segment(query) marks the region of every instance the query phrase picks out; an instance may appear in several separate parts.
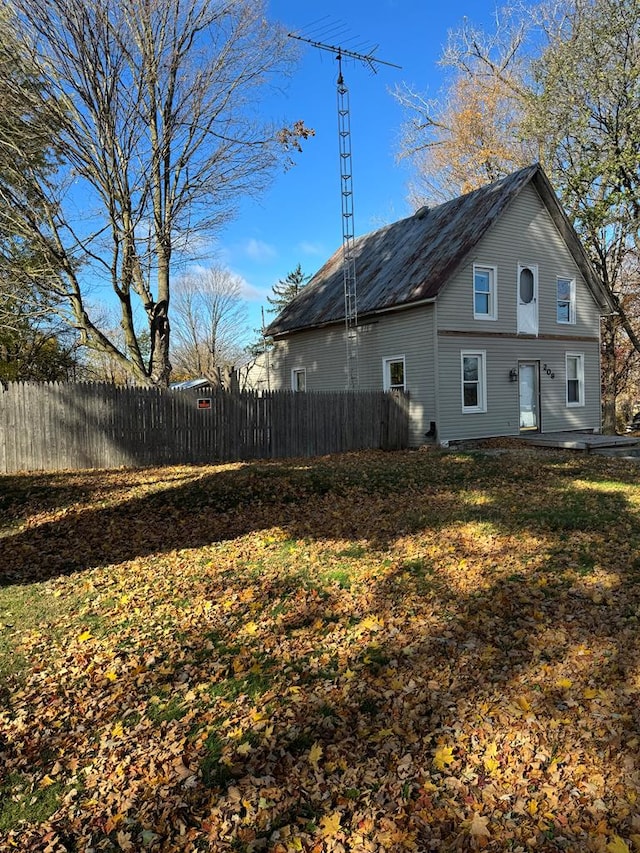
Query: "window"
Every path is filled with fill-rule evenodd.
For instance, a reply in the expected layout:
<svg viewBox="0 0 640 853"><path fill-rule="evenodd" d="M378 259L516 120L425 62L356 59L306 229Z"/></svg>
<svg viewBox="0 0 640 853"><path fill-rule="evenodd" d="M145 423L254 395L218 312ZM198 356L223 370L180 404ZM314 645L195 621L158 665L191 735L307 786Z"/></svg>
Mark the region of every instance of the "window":
<svg viewBox="0 0 640 853"><path fill-rule="evenodd" d="M493 320L497 318L496 303L496 271L495 267L474 265L473 271L474 279L474 291L473 295L474 301L474 319L489 319Z"/></svg>
<svg viewBox="0 0 640 853"><path fill-rule="evenodd" d="M296 369L293 369L291 373L291 387L293 391L300 392L306 391L306 368L300 368Z"/></svg>
<svg viewBox="0 0 640 853"><path fill-rule="evenodd" d="M463 413L486 412L486 352L466 352L462 351L461 356L462 400L462 409Z"/></svg>
<svg viewBox="0 0 640 853"><path fill-rule="evenodd" d="M572 279L559 277L557 280L557 322L564 324L575 324L576 320L575 303L575 281Z"/></svg>
<svg viewBox="0 0 640 853"><path fill-rule="evenodd" d="M584 397L584 358L583 354L566 353L566 392L567 406L584 406L585 402Z"/></svg>
<svg viewBox="0 0 640 853"><path fill-rule="evenodd" d="M406 389L405 360L405 356L398 356L390 358L383 359L383 387L385 391L394 390L404 391Z"/></svg>

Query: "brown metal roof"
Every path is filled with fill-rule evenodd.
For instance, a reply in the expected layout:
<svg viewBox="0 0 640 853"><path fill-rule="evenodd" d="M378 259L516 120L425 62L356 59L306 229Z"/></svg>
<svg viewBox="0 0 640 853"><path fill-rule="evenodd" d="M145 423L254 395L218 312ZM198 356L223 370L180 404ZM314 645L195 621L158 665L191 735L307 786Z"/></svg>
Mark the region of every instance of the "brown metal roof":
<svg viewBox="0 0 640 853"><path fill-rule="evenodd" d="M537 163L477 190L430 209L423 208L414 215L360 237L355 241L354 250L357 279L357 300L359 317L434 298L479 241L526 185L533 182L602 308L610 310L611 306L575 232L563 211L541 167ZM341 247L313 277L310 282L267 328L266 333L273 336L338 322L344 319L343 251Z"/></svg>

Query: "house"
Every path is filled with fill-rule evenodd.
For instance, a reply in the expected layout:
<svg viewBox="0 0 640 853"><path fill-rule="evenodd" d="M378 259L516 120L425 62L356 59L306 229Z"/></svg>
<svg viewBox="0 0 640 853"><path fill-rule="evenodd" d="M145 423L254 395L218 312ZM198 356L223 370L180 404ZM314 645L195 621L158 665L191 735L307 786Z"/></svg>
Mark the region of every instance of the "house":
<svg viewBox="0 0 640 853"><path fill-rule="evenodd" d="M470 193L381 228L353 241L357 278L357 386L362 389L397 389L410 393L412 446L434 438L442 445L464 439L517 435L524 431L600 430L601 424L600 385L600 316L615 310L541 167L535 164ZM275 339L269 366L271 388L313 391L345 389L354 363L347 355L342 253L339 249L265 331Z"/></svg>

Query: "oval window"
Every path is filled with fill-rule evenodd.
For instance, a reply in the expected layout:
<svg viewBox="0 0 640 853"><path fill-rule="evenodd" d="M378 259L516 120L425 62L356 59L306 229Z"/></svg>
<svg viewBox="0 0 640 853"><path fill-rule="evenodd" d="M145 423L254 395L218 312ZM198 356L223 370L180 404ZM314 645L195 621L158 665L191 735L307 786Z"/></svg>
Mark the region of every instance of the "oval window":
<svg viewBox="0 0 640 853"><path fill-rule="evenodd" d="M520 280L519 287L521 304L530 304L534 298L534 276L532 270L526 267L521 269L520 274Z"/></svg>

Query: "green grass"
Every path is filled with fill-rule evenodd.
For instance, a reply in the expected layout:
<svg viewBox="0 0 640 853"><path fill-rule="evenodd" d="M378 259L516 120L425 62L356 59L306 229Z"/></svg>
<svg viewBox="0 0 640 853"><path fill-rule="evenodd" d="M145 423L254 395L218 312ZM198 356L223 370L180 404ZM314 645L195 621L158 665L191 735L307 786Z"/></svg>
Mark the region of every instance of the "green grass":
<svg viewBox="0 0 640 853"><path fill-rule="evenodd" d="M150 701L147 711L147 716L156 724L182 719L186 714L188 710L179 697L170 697L166 702L157 696L153 696Z"/></svg>
<svg viewBox="0 0 640 853"><path fill-rule="evenodd" d="M81 595L73 594L67 597L54 596L52 590L45 584L34 583L25 585L0 587L0 698L2 693L2 682L10 676L19 679L27 666L27 659L24 653L19 647L19 638L26 633L44 630L52 642L56 642L64 631L64 625L69 618L73 620L83 599Z"/></svg>
<svg viewBox="0 0 640 853"><path fill-rule="evenodd" d="M233 700L243 695L247 695L252 700L258 699L261 695L267 692L272 682L267 674L259 673L249 673L248 675L240 677L231 677L219 682L213 684L209 687L208 692L211 697L222 697L228 700Z"/></svg>
<svg viewBox="0 0 640 853"><path fill-rule="evenodd" d="M223 751L224 741L216 730L209 733L205 745L205 754L200 766L201 777L204 785L208 788L219 788L224 789L228 786L232 779L233 775L229 767L221 762Z"/></svg>
<svg viewBox="0 0 640 853"><path fill-rule="evenodd" d="M34 786L27 776L14 772L10 772L0 787L0 832L10 829L22 823L39 823L49 819L59 806L62 791L62 787L57 781L45 787Z"/></svg>

